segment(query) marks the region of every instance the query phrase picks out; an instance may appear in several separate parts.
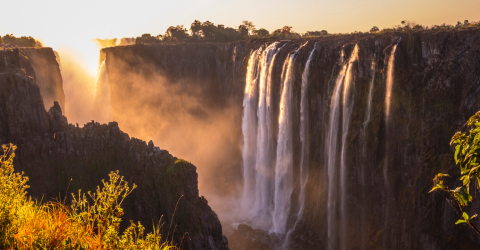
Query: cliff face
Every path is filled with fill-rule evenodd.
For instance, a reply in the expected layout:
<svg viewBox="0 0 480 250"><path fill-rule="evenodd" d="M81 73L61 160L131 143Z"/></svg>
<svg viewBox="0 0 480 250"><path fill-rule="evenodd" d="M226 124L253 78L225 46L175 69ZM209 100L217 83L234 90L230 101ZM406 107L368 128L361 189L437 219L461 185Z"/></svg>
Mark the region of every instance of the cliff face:
<svg viewBox="0 0 480 250"><path fill-rule="evenodd" d="M62 114L62 109L57 101L47 112L44 107L42 88L36 84L35 77L48 72L38 72L30 63L31 56L22 58L21 50L0 51L0 63L0 143L15 143L18 147L15 163L16 171L24 171L29 178L30 194L34 197L49 200L79 190L92 190L104 180L110 171L118 170L128 183L134 183L139 186L124 202L125 217L122 226L126 226L129 220L140 221L148 229L152 222L158 222L163 214L161 222L172 226L169 234L167 225L163 227L165 238L168 233L178 245L182 240L184 234L188 232L188 236L183 239L182 249L228 249L227 241L222 232L222 228L216 214L211 209L204 197L199 197L196 166L177 159L164 150L154 146L153 142L147 143L139 139L131 138L120 130L116 122L101 125L92 121L81 128L68 124L67 120ZM52 65L56 64L52 49L35 49L36 62L46 61ZM50 78L45 77L42 84L51 86ZM40 55L49 55L42 59ZM177 202L178 206L174 215Z"/></svg>
<svg viewBox="0 0 480 250"><path fill-rule="evenodd" d="M310 249L323 249L332 244L342 245L348 249L459 249L477 246L480 241L468 228L453 224L460 217L439 193L428 194L434 175L442 171L458 177L449 142L454 133L462 128L464 122L480 108L480 30L464 30L460 31L432 31L375 35L340 36L309 40L297 53L294 60L292 94L293 188L287 226L291 230L291 248ZM128 128L141 125L121 115L127 113L133 115L138 107L155 106L154 96L129 95L141 88L154 89L160 86L160 82L143 80L153 75L161 75L169 85L179 86L186 91L195 86L204 85L197 96L213 107L231 105L229 116L237 117L231 131L237 136L236 143L242 144L242 105L250 52L271 41L254 41L223 44L204 44L129 46L104 49L111 90L113 117L121 124L128 124ZM339 189L331 190L330 196L334 197L333 210L340 211L330 221L337 225L333 232L336 238L329 237L328 217L332 214L328 207L329 189L326 142L332 110L331 102L337 78L356 45L358 45L358 59L352 63L351 103L352 109L346 131L339 129L335 168L340 169L341 157L346 167L341 174L344 181L333 184ZM305 212L294 227L299 208L301 143L299 134L302 75L308 58L315 45L308 82L307 100L308 110L308 167L309 173L306 191ZM278 117L284 63L287 56L308 40L281 41L277 47L285 46L277 53L272 70L272 89L273 117ZM386 114L387 82L393 78L388 118ZM278 122L275 118L273 135L278 137ZM237 163L232 172L241 173L242 165ZM478 213L479 204L473 204L470 213ZM235 156L241 158L241 147L237 145ZM341 111L339 121L340 127L345 117ZM389 61L393 50L393 64ZM388 70L389 64L393 65L393 71Z"/></svg>

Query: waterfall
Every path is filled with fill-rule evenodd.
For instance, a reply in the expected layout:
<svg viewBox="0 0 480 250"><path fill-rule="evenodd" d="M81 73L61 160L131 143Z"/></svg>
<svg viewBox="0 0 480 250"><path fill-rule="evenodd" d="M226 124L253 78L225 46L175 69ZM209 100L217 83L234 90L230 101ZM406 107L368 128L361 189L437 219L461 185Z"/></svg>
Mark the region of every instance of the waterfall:
<svg viewBox="0 0 480 250"><path fill-rule="evenodd" d="M99 122L109 122L113 120L111 101L110 85L109 82L105 59L100 65L99 72L97 76L97 80L95 85L94 96L94 119Z"/></svg>
<svg viewBox="0 0 480 250"><path fill-rule="evenodd" d="M388 60L387 76L386 87L385 109L386 119L388 120L390 114L390 110L391 94L393 85L394 77L394 67L395 53L397 46L397 44L395 44L392 49L390 56Z"/></svg>
<svg viewBox="0 0 480 250"><path fill-rule="evenodd" d="M275 233L282 234L286 233L287 219L290 206L290 197L293 185L293 169L292 134L292 112L291 108L292 95L293 65L293 61L295 54L290 54L285 63L283 69L283 81L280 104L280 111L278 120L279 124L277 143L275 175L274 209L273 214L273 227L271 231Z"/></svg>
<svg viewBox="0 0 480 250"><path fill-rule="evenodd" d="M398 43L393 46L390 56L388 60L387 73L386 86L385 107L385 111L386 127L388 133L388 123L390 114L391 96L394 78L394 67L395 53ZM388 160L386 155L385 159L384 176L384 177L386 185L388 185L388 180L387 176L388 170Z"/></svg>
<svg viewBox="0 0 480 250"><path fill-rule="evenodd" d="M387 234L388 226L387 221L388 223L390 205L389 196L391 192L390 187L388 176L389 154L389 141L390 117L391 97L394 79L394 71L395 53L397 46L401 39L400 38L396 44L393 47L390 55L388 59L386 82L385 107L385 125L386 136L385 134L386 142L384 163L384 167L383 172L385 189L384 193L385 207L385 220L383 238L383 246L387 245L388 238Z"/></svg>
<svg viewBox="0 0 480 250"><path fill-rule="evenodd" d="M369 86L369 92L367 102L367 108L365 118L363 125L364 130L369 122L370 122L371 111L372 97L373 90L375 78L376 64L375 62L376 58L376 53L374 53L374 55L372 59L371 67L372 73L372 77Z"/></svg>
<svg viewBox="0 0 480 250"><path fill-rule="evenodd" d="M362 148L363 162L361 165L361 172L359 173L360 179L360 183L362 187L362 200L365 201L366 191L365 184L366 186L365 180L366 162L368 162L367 147L367 141L366 132L367 126L370 122L371 110L373 95L373 90L375 78L376 70L376 53L374 53L371 64L371 72L372 76L369 85L369 90L367 100L367 109L365 115L365 120L362 125L362 129L360 134L361 136ZM366 210L366 205L367 204L363 203L361 209L362 216L361 221L361 228L366 228L366 220L365 216ZM361 249L365 249L365 243L366 237L364 229L362 232L362 238Z"/></svg>
<svg viewBox="0 0 480 250"><path fill-rule="evenodd" d="M256 138L257 127L256 124L256 105L258 92L257 90L258 72L257 67L259 56L261 52L261 48L251 53L248 64L247 69L246 83L243 104L243 108L244 106L242 121L243 145L242 155L243 163L243 174L244 182L243 201L244 211L246 211L251 205L254 200L255 180L255 170Z"/></svg>
<svg viewBox="0 0 480 250"><path fill-rule="evenodd" d="M309 161L309 154L308 143L309 139L308 134L309 134L308 121L308 84L310 72L311 61L314 53L316 49L316 43L315 43L306 63L305 68L302 74L301 92L300 109L300 137L301 145L300 168L300 189L298 201L299 205L299 209L296 216L296 221L294 226L289 232L289 234L293 232L298 222L302 218L305 204L305 190L308 179L309 169L308 171Z"/></svg>
<svg viewBox="0 0 480 250"><path fill-rule="evenodd" d="M271 101L271 75L273 68L273 63L278 51L276 50L277 42L267 47L263 53L259 65L258 65L260 73L258 107L257 114L258 120L256 150L255 174L256 172L255 202L253 206L253 212L257 217L256 224L260 224L268 227L271 223L271 213L273 209L273 205L271 201L273 194L274 185L273 181L274 169L272 157L271 147L273 143L272 128L272 113L270 99Z"/></svg>
<svg viewBox="0 0 480 250"><path fill-rule="evenodd" d="M279 125L277 143L275 174L274 210L273 213L273 225L271 232L284 236L287 231L287 219L289 214L291 201L291 194L293 190L293 153L292 104L293 93L292 88L294 76L293 72L294 68L294 59L299 50L307 44L307 42L299 47L294 53L289 55L284 64L282 75L282 88L280 104L280 110L278 119Z"/></svg>
<svg viewBox="0 0 480 250"><path fill-rule="evenodd" d="M335 86L330 103L330 110L328 124L328 132L326 137L325 148L326 152L325 153L328 177L328 187L327 208L328 240L328 248L331 250L335 249L334 243L335 241L336 209L335 205L336 201L335 192L334 194L336 183L336 157L337 145L338 127L340 111L340 107L341 91L347 65L345 63L336 80ZM341 54L340 63L343 64L344 52L342 49Z"/></svg>
<svg viewBox="0 0 480 250"><path fill-rule="evenodd" d="M346 220L347 215L346 212L346 168L347 170L346 161L347 157L346 148L346 140L348 135L350 118L353 107L353 95L351 91L351 88L354 83L353 76L353 63L358 60L358 45L355 45L354 49L350 58L347 71L345 78L343 93L343 108L342 112L343 116L342 123L341 159L340 170L340 223L341 221L340 236L341 234L340 241L341 249L346 249L345 245L347 240L346 231L347 233Z"/></svg>

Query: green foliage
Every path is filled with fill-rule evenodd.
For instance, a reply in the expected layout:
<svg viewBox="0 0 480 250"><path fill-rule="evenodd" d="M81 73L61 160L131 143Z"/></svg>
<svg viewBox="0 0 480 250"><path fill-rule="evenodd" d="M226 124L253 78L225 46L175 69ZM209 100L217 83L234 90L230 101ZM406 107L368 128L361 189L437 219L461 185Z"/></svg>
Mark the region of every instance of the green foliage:
<svg viewBox="0 0 480 250"><path fill-rule="evenodd" d="M29 36L28 37L24 36L20 37L16 37L12 34L6 34L6 35L2 37L0 35L0 44L6 44L11 46L26 47L43 47L42 43L41 42L34 39L33 37Z"/></svg>
<svg viewBox="0 0 480 250"><path fill-rule="evenodd" d="M263 28L262 28L258 30L254 30L253 33L257 38L265 38L269 37L270 34L269 31Z"/></svg>
<svg viewBox="0 0 480 250"><path fill-rule="evenodd" d="M459 219L455 224L468 223L470 223L470 220L478 216L476 215L478 214L473 215L470 219L467 213L465 212L464 211L462 215L463 219Z"/></svg>
<svg viewBox="0 0 480 250"><path fill-rule="evenodd" d="M141 36L136 38L135 43L138 44L151 44L160 43L161 41L162 36L160 35L159 35L155 37L151 36L151 34L144 34Z"/></svg>
<svg viewBox="0 0 480 250"><path fill-rule="evenodd" d="M110 172L108 181L102 180L103 187L97 187L94 192L82 193L80 189L77 196L73 195L72 205L68 207L61 203L51 203L44 204L32 202L26 194L28 178L18 173L14 173L13 163L15 146L11 144L2 146L4 153L0 158L1 165L0 174L0 249L7 249L119 249L150 249L160 250L177 249L170 245L167 240L162 240L160 232L160 225L155 226L152 233L144 234L145 227L140 223L136 224L132 223L122 234L119 230L121 219L124 214L121 205L124 200L137 186L133 185L132 189L117 172Z"/></svg>
<svg viewBox="0 0 480 250"><path fill-rule="evenodd" d="M2 145L3 153L0 157L1 166L0 173L0 247L4 248L10 244L13 240L14 235L17 233L23 218L23 213L22 209L25 207L31 206L31 202L26 197L26 190L29 186L26 183L28 178L19 173L14 173L13 160L15 156L14 150L15 152L16 146L11 145Z"/></svg>
<svg viewBox="0 0 480 250"><path fill-rule="evenodd" d="M449 190L442 180L443 177L450 177L449 175L443 174L437 174L434 179L434 183L435 185L430 192L435 191L444 191L448 193L453 197L462 213L463 219L461 219L455 224L466 223L476 230L477 233L480 233L470 221L478 215L474 215L469 218L468 214L462 210L463 208L468 206L472 202L473 198L470 194L470 183L476 179L478 186L477 188L480 189L480 163L478 159L480 154L480 111L479 111L467 121L467 125L471 128L468 133L458 132L453 136L450 144L455 146L454 160L460 169L460 179L462 182L462 186L458 187L453 190Z"/></svg>
<svg viewBox="0 0 480 250"><path fill-rule="evenodd" d="M327 36L328 34L329 33L325 30L321 30L323 31L306 31L308 32L304 34L304 37L316 37Z"/></svg>

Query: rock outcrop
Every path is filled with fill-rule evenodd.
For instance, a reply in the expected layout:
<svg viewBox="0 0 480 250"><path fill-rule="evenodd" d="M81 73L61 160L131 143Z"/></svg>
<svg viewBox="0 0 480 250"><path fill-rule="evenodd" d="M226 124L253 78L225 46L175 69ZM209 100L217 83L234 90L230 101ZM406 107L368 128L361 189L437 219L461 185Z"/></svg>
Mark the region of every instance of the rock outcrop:
<svg viewBox="0 0 480 250"><path fill-rule="evenodd" d="M50 48L35 49L35 56L25 56L21 50L0 51L0 144L13 143L18 146L17 155L14 163L17 171L23 171L29 178L29 194L38 199L49 200L57 198L63 199L67 194L80 190L93 190L97 185L101 185L101 180L107 178L110 171L119 170L120 175L125 176L125 181L139 185L124 201L125 216L122 226L128 226L129 220L140 221L149 229L152 223L164 222L163 237L170 235L168 240L172 240L177 245L182 244L182 249L191 249L228 250L227 240L222 233L222 227L216 214L209 206L205 198L199 196L196 167L188 162L174 157L167 151L154 146L153 141L147 142L129 136L120 130L117 123L101 124L92 121L81 128L68 123L62 112L61 106L56 100L49 111L45 111L42 87L37 85L41 74L43 85L49 87L57 72L54 68L52 73L54 77L50 78L48 70L38 74L36 67L31 65L30 59L40 62L44 60L55 66L55 58ZM57 85L52 93L59 90ZM50 56L41 58L41 54Z"/></svg>

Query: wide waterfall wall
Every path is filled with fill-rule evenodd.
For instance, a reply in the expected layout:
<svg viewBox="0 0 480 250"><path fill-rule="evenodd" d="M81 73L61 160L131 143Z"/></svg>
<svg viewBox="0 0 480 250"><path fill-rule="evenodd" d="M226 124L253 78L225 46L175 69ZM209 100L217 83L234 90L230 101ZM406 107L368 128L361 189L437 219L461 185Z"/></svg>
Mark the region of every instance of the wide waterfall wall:
<svg viewBox="0 0 480 250"><path fill-rule="evenodd" d="M126 95L136 81L130 71L142 71L144 75L163 74L176 86L194 87L184 79L213 90L199 95L209 101L213 92L220 101L236 107L229 115L237 118L232 129L238 139L236 149L241 160L232 166L236 174L236 183L240 188L233 193L246 218L241 221L288 239L283 242L293 249L451 249L461 245L465 249L480 241L468 228L454 225L458 216L441 194L429 193L434 175L442 171L458 177L453 161L449 142L451 137L471 115L480 109L479 93L480 89L480 32L476 30L458 31L433 31L371 35L333 36L319 39L286 41L258 40L228 44L135 46L104 49L108 57L107 66L111 87L113 116L133 111ZM153 66L146 70L130 60L132 54L143 59ZM136 101L145 105L156 105L136 95ZM214 208L222 219L228 217L228 212ZM147 82L144 87L155 88L159 83ZM302 112L304 103L308 108L307 116ZM225 173L215 172L215 180ZM302 180L308 171L307 181ZM199 175L204 174L199 166Z"/></svg>

